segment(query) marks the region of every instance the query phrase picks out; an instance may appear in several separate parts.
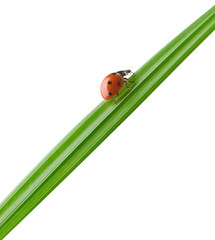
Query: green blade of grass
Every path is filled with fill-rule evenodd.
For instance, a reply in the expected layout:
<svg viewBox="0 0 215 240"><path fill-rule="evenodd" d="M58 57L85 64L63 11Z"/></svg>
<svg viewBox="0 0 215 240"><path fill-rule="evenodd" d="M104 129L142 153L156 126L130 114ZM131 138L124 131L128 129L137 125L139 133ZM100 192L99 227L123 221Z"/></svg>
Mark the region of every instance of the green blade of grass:
<svg viewBox="0 0 215 240"><path fill-rule="evenodd" d="M30 173L10 194L0 205L0 240L4 237L55 188L112 132L157 88L178 65L215 29L215 6L214 6L187 28L167 45L136 72L130 79L133 83L131 90L123 89L116 105L113 104L113 99L107 102L103 101L72 130Z"/></svg>

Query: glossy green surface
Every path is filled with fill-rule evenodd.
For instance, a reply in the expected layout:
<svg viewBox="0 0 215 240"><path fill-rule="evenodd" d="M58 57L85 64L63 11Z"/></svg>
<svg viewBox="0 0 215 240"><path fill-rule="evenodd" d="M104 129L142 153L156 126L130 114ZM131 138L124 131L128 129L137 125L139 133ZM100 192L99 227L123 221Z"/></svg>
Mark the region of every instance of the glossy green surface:
<svg viewBox="0 0 215 240"><path fill-rule="evenodd" d="M207 12L186 29L167 45L136 72L130 79L133 82L131 90L123 89L117 101L116 106L113 99L107 102L103 101L72 130L30 173L13 191L0 205L0 240L4 237L30 212L53 190L112 132L158 87L179 64L210 34L215 30L215 6ZM203 64L206 64L205 59Z"/></svg>

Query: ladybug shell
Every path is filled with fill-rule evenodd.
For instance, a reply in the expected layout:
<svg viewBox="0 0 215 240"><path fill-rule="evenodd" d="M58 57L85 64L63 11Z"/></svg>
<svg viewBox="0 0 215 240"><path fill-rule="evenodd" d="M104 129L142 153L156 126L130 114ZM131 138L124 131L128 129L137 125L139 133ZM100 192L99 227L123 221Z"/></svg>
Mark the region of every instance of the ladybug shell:
<svg viewBox="0 0 215 240"><path fill-rule="evenodd" d="M108 100L115 96L120 90L122 87L124 83L124 79L121 75L117 74L109 74L109 75L105 77L103 81L102 80L101 89L100 87L102 97L106 100Z"/></svg>

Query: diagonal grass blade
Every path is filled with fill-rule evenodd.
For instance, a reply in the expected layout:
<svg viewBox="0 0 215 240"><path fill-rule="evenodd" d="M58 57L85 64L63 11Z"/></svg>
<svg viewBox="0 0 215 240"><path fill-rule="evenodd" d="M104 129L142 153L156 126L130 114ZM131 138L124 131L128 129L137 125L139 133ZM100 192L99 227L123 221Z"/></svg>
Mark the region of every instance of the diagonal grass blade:
<svg viewBox="0 0 215 240"><path fill-rule="evenodd" d="M0 205L0 239L2 239L51 192L106 138L157 88L171 73L181 63L195 50L195 48L215 30L215 5L162 49L137 71L130 79L133 83L131 90L122 90L116 106L112 100L107 102L102 102L90 113L50 152L32 171L10 194Z"/></svg>

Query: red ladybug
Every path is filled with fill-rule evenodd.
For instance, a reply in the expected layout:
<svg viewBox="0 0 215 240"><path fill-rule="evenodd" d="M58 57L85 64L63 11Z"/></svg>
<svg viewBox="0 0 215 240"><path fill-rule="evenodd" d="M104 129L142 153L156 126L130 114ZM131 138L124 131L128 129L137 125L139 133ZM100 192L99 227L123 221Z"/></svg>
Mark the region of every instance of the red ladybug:
<svg viewBox="0 0 215 240"><path fill-rule="evenodd" d="M125 83L127 88L131 88L127 86L127 82L131 82L126 78L124 77L133 72L130 71L132 70L126 70L124 71L119 71L115 73L112 73L105 77L103 81L102 80L101 89L100 87L102 97L106 100L108 100L112 98L116 95L115 102L116 104L116 100L118 96L118 93L124 84Z"/></svg>

